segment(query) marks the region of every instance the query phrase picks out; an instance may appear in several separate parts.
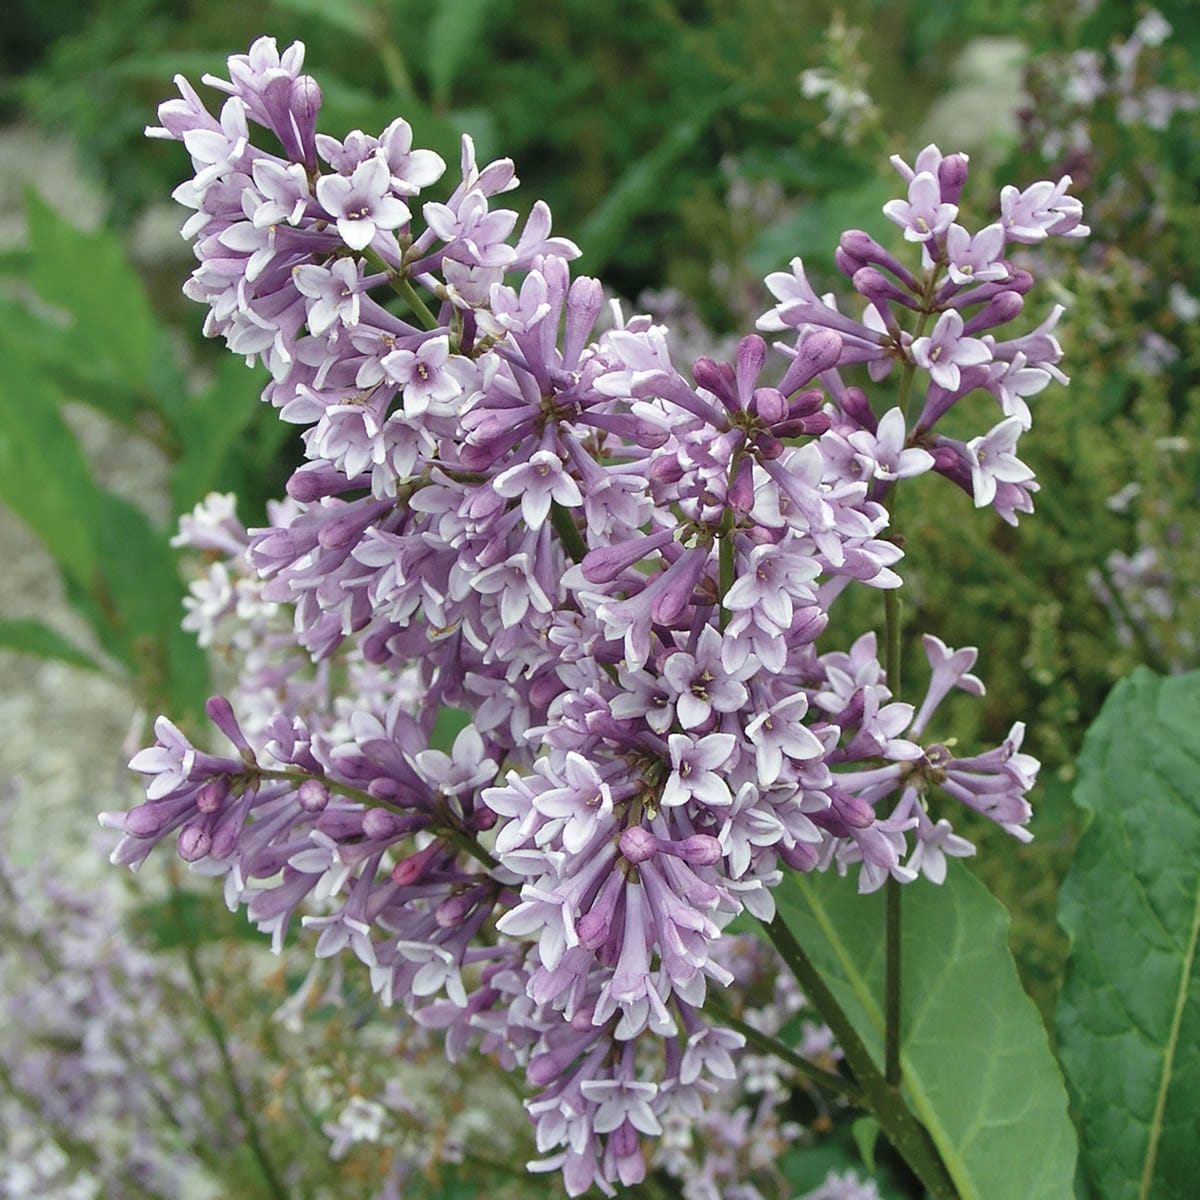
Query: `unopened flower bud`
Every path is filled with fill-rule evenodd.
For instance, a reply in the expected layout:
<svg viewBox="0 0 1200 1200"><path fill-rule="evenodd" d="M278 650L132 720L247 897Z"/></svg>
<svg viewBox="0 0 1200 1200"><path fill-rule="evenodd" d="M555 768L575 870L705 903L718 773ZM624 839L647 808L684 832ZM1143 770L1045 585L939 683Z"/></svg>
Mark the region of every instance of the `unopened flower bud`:
<svg viewBox="0 0 1200 1200"><path fill-rule="evenodd" d="M863 428L875 433L878 427L878 421L865 394L859 387L847 387L842 394L840 405L843 412L854 421Z"/></svg>
<svg viewBox="0 0 1200 1200"><path fill-rule="evenodd" d="M329 793L327 788L319 779L306 779L297 789L296 796L298 804L307 813L320 813L327 807L329 800Z"/></svg>
<svg viewBox="0 0 1200 1200"><path fill-rule="evenodd" d="M1012 321L1021 313L1024 303L1022 295L1016 291L1005 290L992 297L985 306L964 323L964 335L974 335Z"/></svg>
<svg viewBox="0 0 1200 1200"><path fill-rule="evenodd" d="M364 813L362 829L364 836L372 840L386 840L396 837L403 831L404 827L402 820L398 815L385 809L373 808Z"/></svg>
<svg viewBox="0 0 1200 1200"><path fill-rule="evenodd" d="M208 854L212 844L212 838L207 826L207 822L195 821L185 826L180 832L177 843L177 849L180 857L186 862L195 862Z"/></svg>
<svg viewBox="0 0 1200 1200"><path fill-rule="evenodd" d="M968 156L961 153L953 153L942 158L937 169L937 176L943 203L958 205L968 174Z"/></svg>
<svg viewBox="0 0 1200 1200"><path fill-rule="evenodd" d="M819 374L836 366L841 358L843 343L841 337L833 330L820 330L809 334L803 339L779 386L781 393L788 395L805 386Z"/></svg>
<svg viewBox="0 0 1200 1200"><path fill-rule="evenodd" d="M755 390L751 399L750 410L769 426L783 419L784 415L789 411L789 406L783 395L778 389L769 387L760 387Z"/></svg>
<svg viewBox="0 0 1200 1200"><path fill-rule="evenodd" d="M635 865L645 861L654 856L658 849L656 839L652 833L640 826L632 826L623 831L619 843L619 850L626 860Z"/></svg>
<svg viewBox="0 0 1200 1200"><path fill-rule="evenodd" d="M230 789L228 777L221 776L208 781L200 790L196 799L196 807L201 813L210 814L217 812L221 807Z"/></svg>

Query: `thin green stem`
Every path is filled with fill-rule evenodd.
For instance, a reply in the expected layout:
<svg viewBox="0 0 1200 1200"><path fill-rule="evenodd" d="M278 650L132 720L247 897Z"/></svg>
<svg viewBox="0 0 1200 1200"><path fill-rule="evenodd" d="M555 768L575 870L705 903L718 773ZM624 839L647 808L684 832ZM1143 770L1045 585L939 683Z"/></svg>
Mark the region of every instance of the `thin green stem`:
<svg viewBox="0 0 1200 1200"><path fill-rule="evenodd" d="M728 623L731 614L725 604L725 598L734 584L735 566L733 535L733 510L727 507L722 518L719 542L719 586L721 602L718 612L719 627L723 631Z"/></svg>
<svg viewBox="0 0 1200 1200"><path fill-rule="evenodd" d="M239 1080L221 1021L208 1001L207 990L196 946L189 940L184 941L185 964L200 1006L201 1015L217 1048L235 1110L242 1123L251 1152L258 1166L269 1193L276 1200L288 1200L288 1195L267 1153L254 1112L247 1101ZM184 924L180 910L182 894L173 868L169 874L172 902L179 914L180 924Z"/></svg>
<svg viewBox="0 0 1200 1200"><path fill-rule="evenodd" d="M901 1083L900 1030L902 998L901 884L890 874L885 885L886 908L885 1019L885 1074L888 1083L896 1088ZM894 588L885 591L885 656L888 686L894 699L899 699L901 684L901 641L902 601Z"/></svg>
<svg viewBox="0 0 1200 1200"><path fill-rule="evenodd" d="M762 1032L732 1014L716 992L710 994L705 1006L722 1024L743 1035L748 1043L787 1062L813 1084L831 1095L843 1097L853 1103L862 1104L862 1094L854 1082L842 1076L816 1066L778 1039Z"/></svg>
<svg viewBox="0 0 1200 1200"><path fill-rule="evenodd" d="M556 501L551 502L551 519L553 527L560 539L565 550L575 563L580 563L587 553L587 546L569 510Z"/></svg>
<svg viewBox="0 0 1200 1200"><path fill-rule="evenodd" d="M290 782L301 783L311 779L317 779L330 791L343 796L369 808L378 808L391 811L392 806L362 790L323 776L315 776L301 770L269 769L258 769L255 773L258 778L286 780ZM456 846L491 870L497 869L499 862L465 830L451 823L433 827L433 832L453 842Z"/></svg>
<svg viewBox="0 0 1200 1200"><path fill-rule="evenodd" d="M861 1103L879 1122L885 1134L927 1190L932 1200L958 1200L957 1192L929 1136L906 1104L900 1089L889 1084L879 1070L853 1024L787 925L777 917L770 922L761 922L772 942L799 983L806 997L830 1028L861 1090Z"/></svg>
<svg viewBox="0 0 1200 1200"><path fill-rule="evenodd" d="M885 887L886 910L885 915L885 926L887 953L885 967L885 1079L891 1087L899 1088L902 1078L900 1055L902 994L901 883L889 874Z"/></svg>
<svg viewBox="0 0 1200 1200"><path fill-rule="evenodd" d="M377 251L367 248L362 253L363 258L375 271L387 273L389 286L404 299L416 317L427 330L439 329L442 325L425 303L408 278L384 259Z"/></svg>
<svg viewBox="0 0 1200 1200"><path fill-rule="evenodd" d="M885 919L885 1078L888 1085L898 1089L902 1079L900 1046L902 1003L902 925L901 884L890 874L885 885L886 908ZM893 700L899 701L901 692L902 601L895 588L884 591L885 628L884 632L887 684ZM942 269L936 265L927 272L922 297L922 307L914 333L914 340L923 336L932 313L935 291ZM902 368L897 403L907 423L916 364L910 357ZM892 483L884 501L893 527L898 488Z"/></svg>

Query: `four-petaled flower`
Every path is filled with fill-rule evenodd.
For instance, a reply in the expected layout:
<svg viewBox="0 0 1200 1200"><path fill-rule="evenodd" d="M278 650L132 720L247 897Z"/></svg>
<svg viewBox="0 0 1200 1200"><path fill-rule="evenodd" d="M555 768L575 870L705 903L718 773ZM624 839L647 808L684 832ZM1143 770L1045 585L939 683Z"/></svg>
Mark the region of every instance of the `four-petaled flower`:
<svg viewBox="0 0 1200 1200"><path fill-rule="evenodd" d="M366 249L380 232L393 230L410 220L409 208L391 193L391 178L386 161L382 157L373 156L357 166L349 177L338 175L321 176L316 185L317 199L326 212L335 219L338 232L345 244L357 252Z"/></svg>
<svg viewBox="0 0 1200 1200"><path fill-rule="evenodd" d="M912 358L918 365L927 369L935 383L950 392L957 390L961 382L960 367L979 365L989 362L993 355L984 340L963 336L964 325L963 318L956 310L950 309L940 315L931 335L915 339L911 347Z"/></svg>

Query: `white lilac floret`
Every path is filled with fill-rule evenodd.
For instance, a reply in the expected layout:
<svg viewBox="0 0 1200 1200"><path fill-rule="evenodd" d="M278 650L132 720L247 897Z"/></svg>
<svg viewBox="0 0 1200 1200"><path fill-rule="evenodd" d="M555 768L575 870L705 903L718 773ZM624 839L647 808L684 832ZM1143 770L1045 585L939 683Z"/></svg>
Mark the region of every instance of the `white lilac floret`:
<svg viewBox="0 0 1200 1200"><path fill-rule="evenodd" d="M320 92L299 70L303 54L263 40L232 62L220 121L182 80L155 133L185 142L197 174L180 192L199 263L185 291L210 309L205 332L271 369L264 396L302 430L307 457L267 527L246 532L218 501L187 522L188 541L230 555L220 574L194 586L188 622L213 642L240 616L245 665L235 698L209 707L235 753L206 755L165 719L132 765L147 777L147 802L104 822L124 831L113 860L136 866L168 835L196 871L216 876L276 945L299 923L317 932L316 954L357 956L380 997L444 1033L451 1057L474 1045L527 1075L540 1169L561 1170L570 1193L642 1180L648 1138L696 1114L729 1071L740 1040L703 1011L709 990L730 986L725 927L743 909L769 920L773 888L788 870L856 870L860 890L945 876L945 858L972 853L944 813L948 796L1025 838L1037 761L1020 752L1020 726L996 750L960 758L924 733L950 689L978 693L973 651L926 640L932 680L919 706L894 697L871 633L842 650L814 647L840 594L856 583L885 591L902 585L903 552L890 529L891 491L916 474L939 473L1009 521L1030 510L1037 483L1015 452L1032 419L1025 401L1061 375L1057 308L1034 332L1003 341L995 332L1020 314L1034 279L1005 261L1006 244L1084 232L1065 180L1002 193L999 219L975 232L957 222L968 160L928 145L912 166L894 159L907 191L884 211L921 250L908 266L863 230L843 233L835 260L863 305L852 313L812 288L800 259L765 281L775 301L756 333L741 338L731 362L676 363L665 327L620 312L605 326L599 281L570 274L577 246L552 234L549 209L538 201L525 224L492 200L518 183L508 159L480 166L465 136L456 176L436 200L422 196L445 169L399 119L377 138L356 130L342 142L314 132ZM991 393L1004 419L965 443L938 433L937 421L973 390ZM449 754L429 747L436 712L449 706L470 715ZM248 122L268 127L285 157L254 144ZM905 393L877 386L898 371Z"/></svg>

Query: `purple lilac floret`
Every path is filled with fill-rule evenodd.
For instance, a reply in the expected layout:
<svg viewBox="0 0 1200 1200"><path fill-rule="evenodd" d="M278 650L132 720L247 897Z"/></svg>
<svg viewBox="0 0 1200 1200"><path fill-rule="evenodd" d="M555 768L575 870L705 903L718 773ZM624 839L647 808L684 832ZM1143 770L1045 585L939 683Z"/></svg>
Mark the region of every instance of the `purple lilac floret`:
<svg viewBox="0 0 1200 1200"><path fill-rule="evenodd" d="M421 199L444 166L397 121L377 139L355 130L342 143L314 132L321 93L300 70L303 50L263 40L232 60L219 121L183 80L152 133L184 141L197 175L178 190L199 263L184 291L210 308L205 331L271 371L264 397L302 431L307 457L267 527L245 532L221 505L199 509L183 536L230 555L193 588L188 621L210 639L238 612L272 639L249 654L236 706L214 699L208 713L234 752L205 754L164 717L132 766L147 777L147 802L104 820L124 833L112 859L135 867L167 836L196 871L224 878L226 896L278 944L297 923L319 932L315 953L360 958L381 1000L444 1032L451 1057L473 1044L526 1074L540 1170L561 1170L570 1194L642 1180L649 1138L699 1109L742 1045L705 1007L710 990L729 987L725 928L738 913L773 916L772 889L788 871L856 870L860 890L945 875L947 858L973 853L941 807L954 799L1024 839L1037 762L1020 751L1020 727L997 749L960 759L924 733L949 690L980 693L973 652L927 641L932 680L919 706L894 697L870 633L844 651L816 648L838 596L850 585L899 588L902 552L889 533L890 489L916 474L937 472L1012 523L1038 486L1015 452L1032 396L1061 374L1056 312L1033 333L999 341L996 331L1020 314L1033 277L1005 260L1006 243L1085 233L1065 180L1002 193L999 218L975 233L958 223L968 159L926 146L913 167L894 159L907 191L884 211L921 250L911 269L862 230L842 235L836 262L865 304L852 316L812 288L800 259L765 281L777 302L746 336L730 361L675 362L664 326L616 310L605 324L601 284L570 272L577 246L551 234L550 210L538 201L524 225L493 200L518 184L510 160L478 165L470 138L442 199ZM1003 417L966 443L935 432L946 411L973 390L992 393ZM450 754L429 747L436 712L449 706L470 716ZM248 121L274 133L287 157L255 146ZM351 686L333 691L332 662L352 665ZM874 385L898 372L905 403Z"/></svg>

